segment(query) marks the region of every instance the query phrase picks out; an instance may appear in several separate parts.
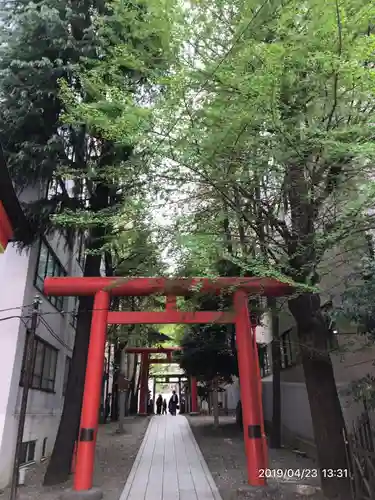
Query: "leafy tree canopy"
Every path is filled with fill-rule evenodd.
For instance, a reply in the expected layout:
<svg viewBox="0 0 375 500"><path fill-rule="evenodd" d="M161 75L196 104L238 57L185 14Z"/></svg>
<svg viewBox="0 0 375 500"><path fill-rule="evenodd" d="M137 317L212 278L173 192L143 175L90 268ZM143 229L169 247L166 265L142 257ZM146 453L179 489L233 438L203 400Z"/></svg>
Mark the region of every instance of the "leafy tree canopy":
<svg viewBox="0 0 375 500"><path fill-rule="evenodd" d="M334 314L338 318L343 317L353 322L359 327L359 331L366 335L370 335L374 340L375 336L375 307L373 299L375 292L375 263L373 259L364 259L358 264L353 264L354 272L347 281L345 290L341 297L341 305L335 309Z"/></svg>
<svg viewBox="0 0 375 500"><path fill-rule="evenodd" d="M236 357L228 342L228 332L224 325L197 325L187 330L181 341L182 353L176 354L176 358L179 362L181 367L187 374L205 382L210 382L216 379L221 382L232 382L232 376L238 373Z"/></svg>

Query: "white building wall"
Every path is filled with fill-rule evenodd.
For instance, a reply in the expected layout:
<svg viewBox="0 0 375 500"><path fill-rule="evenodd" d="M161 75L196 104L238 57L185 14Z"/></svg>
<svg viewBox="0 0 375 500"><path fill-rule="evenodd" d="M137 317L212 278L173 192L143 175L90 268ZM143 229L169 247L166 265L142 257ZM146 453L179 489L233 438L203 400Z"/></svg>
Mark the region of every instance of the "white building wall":
<svg viewBox="0 0 375 500"><path fill-rule="evenodd" d="M225 386L225 393L219 393L219 400L223 405L230 412L234 412L236 408L238 402L240 398L240 392L239 381L237 377L233 377L233 383Z"/></svg>
<svg viewBox="0 0 375 500"><path fill-rule="evenodd" d="M306 386L304 383L296 382L282 382L280 387L281 393L281 411L282 433L287 439L292 436L304 442L314 443L314 437L310 406ZM349 431L351 431L353 423L361 414L364 410L363 403L355 402L352 398L342 395L347 384L339 383L337 385L345 422ZM272 380L262 380L262 392L264 419L270 424L272 421Z"/></svg>
<svg viewBox="0 0 375 500"><path fill-rule="evenodd" d="M368 374L374 375L374 364L375 348L364 347L366 338L353 334L340 334L337 341L345 350L331 355L334 372L344 417L347 426L350 431L353 424L363 411L364 407L362 403L357 403L352 396L348 396L344 394L345 389L354 381L360 379ZM310 407L302 366L298 364L281 372L281 420L285 436L294 436L308 442L314 441ZM262 380L262 388L264 416L266 421L272 422L272 374ZM294 326L292 316L287 312L283 312L280 316L281 333ZM350 331L350 325L345 325L345 332Z"/></svg>
<svg viewBox="0 0 375 500"><path fill-rule="evenodd" d="M24 328L19 317L23 312L22 305L28 303L24 300L26 288L26 281L29 258L25 251L21 256L13 245L9 245L6 251L0 255L0 275L2 283L0 297L0 370L1 381L0 396L0 488L6 486L9 481L14 452L17 422L14 413L17 397L22 358L22 349L20 344L22 340L20 333Z"/></svg>
<svg viewBox="0 0 375 500"><path fill-rule="evenodd" d="M0 389L0 489L9 484L13 462L22 391L19 385L26 334L26 326L30 326L30 321L17 318L5 319L9 316L20 316L20 310L10 311L2 310L31 304L35 296L39 295L42 301L40 308L41 314L36 334L58 350L54 393L31 389L29 395L23 441L36 441L35 460L39 461L42 457L43 440L47 437L46 456L52 451L63 406L63 386L66 356L71 358L75 335L75 331L71 323L75 298L65 298L64 312L60 313L34 285L35 274L39 251L39 242L29 250L21 253L11 244L0 258L0 281L4 285L0 297L0 323L0 371L2 383ZM48 242L69 275L82 275L82 271L76 259L78 249L69 250L64 237L56 235L48 238Z"/></svg>
<svg viewBox="0 0 375 500"><path fill-rule="evenodd" d="M301 383L286 382L281 384L281 418L282 426L295 435L310 440L314 439L310 407L305 384ZM263 381L262 387L263 405L264 419L269 422L272 422L272 380L270 381Z"/></svg>

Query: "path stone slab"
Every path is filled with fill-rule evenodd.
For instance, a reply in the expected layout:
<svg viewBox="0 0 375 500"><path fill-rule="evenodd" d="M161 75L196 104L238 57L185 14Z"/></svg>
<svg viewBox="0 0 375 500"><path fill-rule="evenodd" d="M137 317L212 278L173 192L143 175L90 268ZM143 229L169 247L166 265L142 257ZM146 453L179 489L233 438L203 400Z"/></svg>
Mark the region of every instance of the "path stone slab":
<svg viewBox="0 0 375 500"><path fill-rule="evenodd" d="M189 425L188 420L183 416L162 415L153 417L150 422L149 427L145 436L122 494L119 500L222 500L202 454L199 449Z"/></svg>

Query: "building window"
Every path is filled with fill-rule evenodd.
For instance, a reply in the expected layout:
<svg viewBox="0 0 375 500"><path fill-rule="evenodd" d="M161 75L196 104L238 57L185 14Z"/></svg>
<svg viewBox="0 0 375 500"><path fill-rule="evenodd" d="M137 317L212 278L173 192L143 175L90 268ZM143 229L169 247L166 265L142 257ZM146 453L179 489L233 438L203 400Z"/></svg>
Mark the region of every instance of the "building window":
<svg viewBox="0 0 375 500"><path fill-rule="evenodd" d="M41 457L44 458L46 457L47 449L47 438L45 438L43 439L42 450Z"/></svg>
<svg viewBox="0 0 375 500"><path fill-rule="evenodd" d="M48 277L57 277L66 276L67 273L51 248L44 240L41 240L36 271L34 286L43 293L44 278ZM64 310L64 297L53 297L48 296L47 298L50 303L60 311Z"/></svg>
<svg viewBox="0 0 375 500"><path fill-rule="evenodd" d="M48 392L54 392L55 385L56 373L58 350L53 347L45 341L35 336L32 370L31 388ZM25 346L23 362L21 373L20 385L22 386L24 381L26 354L30 337L29 332L27 332Z"/></svg>
<svg viewBox="0 0 375 500"><path fill-rule="evenodd" d="M24 465L34 461L35 459L35 454L36 442L35 440L33 441L23 442L21 445L19 461L20 465Z"/></svg>
<svg viewBox="0 0 375 500"><path fill-rule="evenodd" d="M269 360L268 351L268 346L265 344L258 344L258 353L261 376L263 378L271 374L271 368Z"/></svg>
<svg viewBox="0 0 375 500"><path fill-rule="evenodd" d="M295 354L292 346L291 335L292 329L289 329L280 336L280 340L281 362L281 369L285 369L295 364Z"/></svg>
<svg viewBox="0 0 375 500"><path fill-rule="evenodd" d="M63 385L63 390L62 395L65 396L68 380L71 364L71 358L67 356L66 355L65 364L64 376Z"/></svg>

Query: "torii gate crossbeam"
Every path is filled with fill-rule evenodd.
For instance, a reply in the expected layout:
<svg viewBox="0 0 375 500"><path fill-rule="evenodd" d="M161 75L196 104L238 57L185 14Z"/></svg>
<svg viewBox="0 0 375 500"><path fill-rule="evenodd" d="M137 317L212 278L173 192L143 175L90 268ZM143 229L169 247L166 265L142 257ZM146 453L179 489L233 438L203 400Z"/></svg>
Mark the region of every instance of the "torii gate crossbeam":
<svg viewBox="0 0 375 500"><path fill-rule="evenodd" d="M105 347L107 324L116 322L124 324L137 322L168 323L235 323L245 446L247 459L248 483L255 486L265 486L265 480L259 473L259 469L265 469L267 465L267 451L262 408L260 374L255 335L255 327L251 326L248 304L248 295L282 296L294 292L291 286L270 278L226 278L222 277L214 279L204 278L129 278L97 277L64 277L60 278L46 278L44 284L45 295L62 296L94 296L94 306L86 371L78 446L72 498L77 498L77 494L92 490L96 438L98 427L103 361L105 354ZM196 313L186 313L176 310L176 297L204 293L218 294L222 292L233 295L233 313L202 312ZM166 310L162 312L109 312L110 296L146 296L152 294L161 294L167 297Z"/></svg>

